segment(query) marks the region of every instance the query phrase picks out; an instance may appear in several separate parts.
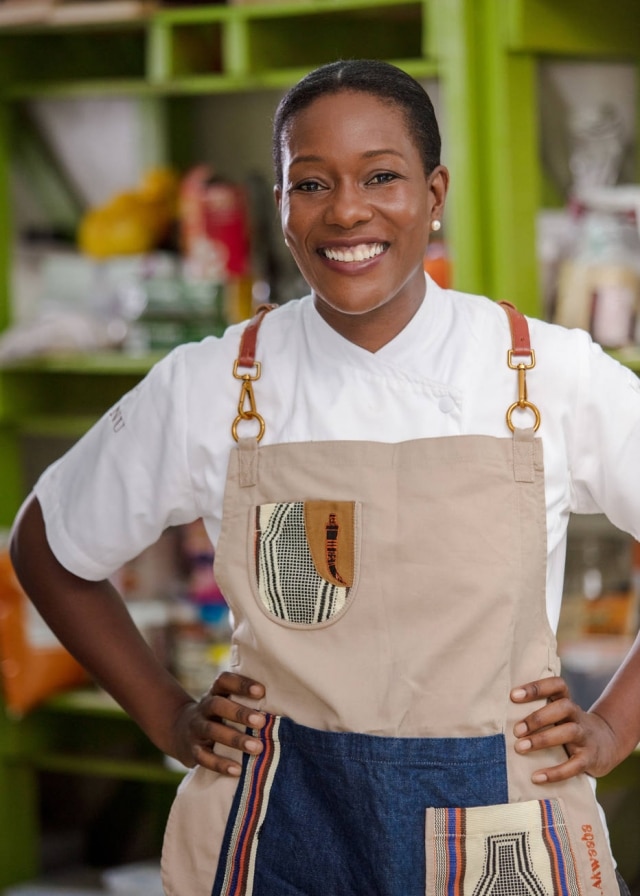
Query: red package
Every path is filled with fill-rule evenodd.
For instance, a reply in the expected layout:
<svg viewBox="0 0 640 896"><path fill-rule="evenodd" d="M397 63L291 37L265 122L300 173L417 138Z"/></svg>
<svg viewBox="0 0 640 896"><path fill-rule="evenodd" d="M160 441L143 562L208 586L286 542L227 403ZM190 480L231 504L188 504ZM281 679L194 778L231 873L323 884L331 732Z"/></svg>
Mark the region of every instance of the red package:
<svg viewBox="0 0 640 896"><path fill-rule="evenodd" d="M180 215L181 247L191 275L197 279L221 279L225 281L244 275L248 272L250 256L248 205L244 189L239 185L217 178L209 166L201 165L191 170L183 180L180 195Z"/></svg>

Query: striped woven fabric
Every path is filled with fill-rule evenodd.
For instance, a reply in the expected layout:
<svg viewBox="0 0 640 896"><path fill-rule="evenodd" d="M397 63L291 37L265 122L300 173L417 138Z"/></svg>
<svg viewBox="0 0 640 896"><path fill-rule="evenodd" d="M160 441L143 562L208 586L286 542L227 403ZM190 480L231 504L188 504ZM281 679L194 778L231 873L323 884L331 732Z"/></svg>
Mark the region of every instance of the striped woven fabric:
<svg viewBox="0 0 640 896"><path fill-rule="evenodd" d="M267 810L269 790L277 769L280 753L278 736L279 717L267 715L267 723L260 735L263 742L263 750L258 756L247 756L243 773L234 802L235 812L235 821L226 854L226 865L222 888L218 891L214 890L214 896L249 896L253 891L253 879L258 842L257 833L263 821Z"/></svg>
<svg viewBox="0 0 640 896"><path fill-rule="evenodd" d="M427 858L428 887L426 896L580 896L581 891L577 879L574 859L559 800L546 800L468 809L445 808L428 810L433 816L433 840L431 853Z"/></svg>

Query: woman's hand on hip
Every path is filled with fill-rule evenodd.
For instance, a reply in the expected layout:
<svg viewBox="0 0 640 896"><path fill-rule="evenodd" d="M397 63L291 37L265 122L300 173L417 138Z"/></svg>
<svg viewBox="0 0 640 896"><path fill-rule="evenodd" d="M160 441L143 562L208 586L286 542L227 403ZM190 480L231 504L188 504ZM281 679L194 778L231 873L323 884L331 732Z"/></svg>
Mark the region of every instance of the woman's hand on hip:
<svg viewBox="0 0 640 896"><path fill-rule="evenodd" d="M554 676L536 681L514 688L511 692L512 701L523 705L523 713L528 702L547 700L545 704L520 720L514 727L514 733L517 738L515 748L518 753L524 754L550 747L562 746L567 754L566 760L552 767L537 769L532 776L532 782L540 784L564 780L583 773L598 777L607 774L619 761L616 739L614 733L606 721L595 712L582 710L571 698L567 683L560 677Z"/></svg>
<svg viewBox="0 0 640 896"><path fill-rule="evenodd" d="M265 690L263 685L244 676L229 672L222 672L209 690L199 701L186 704L177 721L176 733L179 746L178 757L186 766L200 765L218 773L238 777L242 770L239 762L215 752L215 746L219 745L254 755L262 751L261 741L246 733L244 728L261 729L265 723L265 717L263 713L233 700L236 696L254 700L264 698Z"/></svg>

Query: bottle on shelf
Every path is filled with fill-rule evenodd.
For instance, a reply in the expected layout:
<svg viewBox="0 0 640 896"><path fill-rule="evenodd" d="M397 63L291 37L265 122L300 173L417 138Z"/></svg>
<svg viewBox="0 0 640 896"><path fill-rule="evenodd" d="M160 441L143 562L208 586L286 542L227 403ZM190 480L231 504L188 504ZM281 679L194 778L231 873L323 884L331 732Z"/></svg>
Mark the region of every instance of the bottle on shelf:
<svg viewBox="0 0 640 896"><path fill-rule="evenodd" d="M622 211L587 207L579 208L574 249L560 267L555 314L555 321L565 326L587 329L596 341L606 348L620 348L637 342L637 327L640 309L640 237L634 211Z"/></svg>

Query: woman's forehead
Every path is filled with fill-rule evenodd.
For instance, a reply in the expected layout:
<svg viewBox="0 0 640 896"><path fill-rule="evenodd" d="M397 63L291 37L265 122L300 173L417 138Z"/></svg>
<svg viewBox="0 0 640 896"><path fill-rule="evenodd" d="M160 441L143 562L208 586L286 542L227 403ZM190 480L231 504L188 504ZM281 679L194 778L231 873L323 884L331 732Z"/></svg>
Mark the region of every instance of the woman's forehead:
<svg viewBox="0 0 640 896"><path fill-rule="evenodd" d="M340 134L351 136L353 140L374 141L381 139L386 143L392 138L396 142L403 142L410 136L404 111L389 100L372 93L350 89L319 96L292 116L283 135L283 141L290 149L303 143L329 139Z"/></svg>

